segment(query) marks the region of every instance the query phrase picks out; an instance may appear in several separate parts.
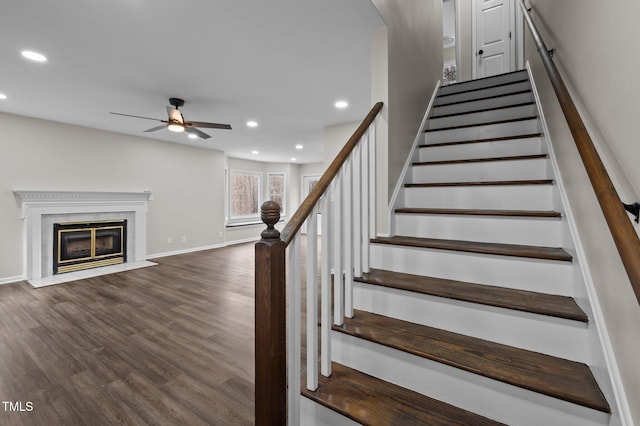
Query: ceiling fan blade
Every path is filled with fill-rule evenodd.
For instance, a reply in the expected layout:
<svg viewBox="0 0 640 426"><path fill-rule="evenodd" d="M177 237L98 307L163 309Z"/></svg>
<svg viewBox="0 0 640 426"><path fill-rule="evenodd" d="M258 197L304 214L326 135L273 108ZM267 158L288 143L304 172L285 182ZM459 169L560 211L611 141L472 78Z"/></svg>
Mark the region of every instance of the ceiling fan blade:
<svg viewBox="0 0 640 426"><path fill-rule="evenodd" d="M167 127L164 123L163 125L162 125L145 130L144 132L152 132L163 129Z"/></svg>
<svg viewBox="0 0 640 426"><path fill-rule="evenodd" d="M185 130L187 133L194 134L203 139L207 139L211 137L211 136L205 133L194 127L185 127Z"/></svg>
<svg viewBox="0 0 640 426"><path fill-rule="evenodd" d="M164 120L153 118L145 117L134 115L119 113L114 112L110 112L110 114L118 115L123 116L131 117L136 118L146 119L151 120L165 122L166 124L166 121Z"/></svg>
<svg viewBox="0 0 640 426"><path fill-rule="evenodd" d="M166 106L167 112L169 117L169 121L176 123L184 124L184 119L180 111L176 108L170 106Z"/></svg>
<svg viewBox="0 0 640 426"><path fill-rule="evenodd" d="M187 126L191 126L195 127L208 128L223 129L230 130L232 129L231 125L227 124L213 123L194 121L185 122L186 127Z"/></svg>

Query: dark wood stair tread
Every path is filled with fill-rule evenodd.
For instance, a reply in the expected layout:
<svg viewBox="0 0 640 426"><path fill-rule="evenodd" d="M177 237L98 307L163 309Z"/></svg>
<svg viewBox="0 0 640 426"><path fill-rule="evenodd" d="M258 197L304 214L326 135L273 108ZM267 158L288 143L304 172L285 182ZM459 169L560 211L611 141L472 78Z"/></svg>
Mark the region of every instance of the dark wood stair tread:
<svg viewBox="0 0 640 426"><path fill-rule="evenodd" d="M571 297L479 284L447 279L409 274L377 269L371 269L369 273L364 273L362 277L354 278L359 282L434 296L508 309L584 322L588 322L588 317Z"/></svg>
<svg viewBox="0 0 640 426"><path fill-rule="evenodd" d="M530 155L506 156L501 157L479 158L466 159L450 160L428 161L422 162L415 162L411 164L414 166L442 165L457 164L479 163L488 162L513 161L523 160L540 159L548 158L548 154L532 154Z"/></svg>
<svg viewBox="0 0 640 426"><path fill-rule="evenodd" d="M448 106L466 103L494 99L502 97L518 95L533 92L530 90L524 90L520 91L506 93L478 98L473 98L454 102L446 103L441 103L433 106L433 108L443 107Z"/></svg>
<svg viewBox="0 0 640 426"><path fill-rule="evenodd" d="M428 397L421 394L363 373L337 363L332 363L332 375L328 378L320 376L318 390L310 391L305 388L303 378L302 395L364 425L376 426L389 425L432 425L436 426L461 425L498 425L502 424L473 413Z"/></svg>
<svg viewBox="0 0 640 426"><path fill-rule="evenodd" d="M529 81L528 77L523 79L515 81L509 82L505 82L497 84L485 86L478 87L473 89L466 90L450 93L440 94L436 97L441 99L450 96L466 93L470 93L479 91L489 89L524 83Z"/></svg>
<svg viewBox="0 0 640 426"><path fill-rule="evenodd" d="M425 130L426 133L440 131L444 131L476 127L504 124L517 122L522 121L526 121L536 119L539 117L537 116L528 116L530 117L514 118L516 119L497 120L488 122L469 124L454 126L447 127L443 128L429 129Z"/></svg>
<svg viewBox="0 0 640 426"><path fill-rule="evenodd" d="M407 188L432 187L466 186L499 186L522 185L538 185L553 184L553 179L537 179L535 180L521 180L499 181L478 181L456 182L438 182L416 183L410 183L403 185Z"/></svg>
<svg viewBox="0 0 640 426"><path fill-rule="evenodd" d="M494 111L498 110L514 108L525 106L530 106L535 105L535 102L526 102L522 103L493 107L487 108L483 108L461 112L447 114L436 116L431 116L430 119L437 119L451 117L460 116L477 113Z"/></svg>
<svg viewBox="0 0 640 426"><path fill-rule="evenodd" d="M523 217L534 217L557 218L562 216L560 212L552 211L513 210L501 210L479 209L458 209L436 208L397 208L394 213L405 214L425 214L460 215L485 216Z"/></svg>
<svg viewBox="0 0 640 426"><path fill-rule="evenodd" d="M423 144L419 145L419 148L428 148L458 145L478 143L507 141L510 140L528 139L540 137L542 136L542 133L535 133L531 134L517 135L500 137L477 139L473 139L457 141L436 143L428 144Z"/></svg>
<svg viewBox="0 0 640 426"><path fill-rule="evenodd" d="M417 247L422 248L467 252L483 254L498 255L540 259L547 260L572 261L572 256L562 248L496 243L481 242L457 240L452 240L403 236L394 236L392 237L378 237L371 240L372 243Z"/></svg>
<svg viewBox="0 0 640 426"><path fill-rule="evenodd" d="M576 362L481 339L362 311L356 310L353 318L346 318L342 326L333 326L334 330L470 372L476 374L610 414L610 407L587 365Z"/></svg>

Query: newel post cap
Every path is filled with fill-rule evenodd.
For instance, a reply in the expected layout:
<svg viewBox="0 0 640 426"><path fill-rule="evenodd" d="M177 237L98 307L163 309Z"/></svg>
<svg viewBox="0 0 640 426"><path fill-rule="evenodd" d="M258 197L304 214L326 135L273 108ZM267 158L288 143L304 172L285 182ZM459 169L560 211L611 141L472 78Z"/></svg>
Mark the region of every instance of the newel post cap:
<svg viewBox="0 0 640 426"><path fill-rule="evenodd" d="M261 207L261 218L263 222L267 225L267 229L263 230L260 236L264 239L276 239L280 238L280 231L279 231L273 227L279 221L280 217L280 207L278 203L270 200L263 203Z"/></svg>

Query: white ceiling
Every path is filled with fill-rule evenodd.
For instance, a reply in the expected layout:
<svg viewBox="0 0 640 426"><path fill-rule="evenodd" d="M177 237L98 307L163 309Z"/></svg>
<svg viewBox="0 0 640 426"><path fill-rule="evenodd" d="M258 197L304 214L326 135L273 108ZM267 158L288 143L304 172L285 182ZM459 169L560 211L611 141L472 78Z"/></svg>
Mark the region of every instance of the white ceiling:
<svg viewBox="0 0 640 426"><path fill-rule="evenodd" d="M264 161L289 161L292 156L300 163L322 161L322 130L324 126L362 120L370 106L370 39L372 31L384 24L370 0L111 0L20 0L4 2L0 14L0 89L8 98L0 101L0 111L122 133L224 150L229 156ZM151 121L111 115L110 111L164 119L169 97L183 98L187 102L181 111L187 120L230 123L234 130L202 129L213 138L195 141L163 129L154 133L142 133L157 124ZM48 62L43 64L27 61L19 54L25 48L46 54ZM351 105L345 110L336 110L333 105L337 99L346 99ZM247 128L244 123L251 119L260 123L256 129ZM304 150L295 150L295 144L304 144ZM260 155L251 155L252 150L260 150Z"/></svg>

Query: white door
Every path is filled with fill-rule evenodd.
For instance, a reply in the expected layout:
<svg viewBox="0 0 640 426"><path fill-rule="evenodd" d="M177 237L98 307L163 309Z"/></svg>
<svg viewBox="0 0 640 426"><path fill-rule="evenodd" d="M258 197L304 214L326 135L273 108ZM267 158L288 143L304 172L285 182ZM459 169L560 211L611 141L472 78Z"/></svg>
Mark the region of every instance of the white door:
<svg viewBox="0 0 640 426"><path fill-rule="evenodd" d="M476 78L481 78L513 71L514 45L511 41L512 30L511 7L512 0L474 0L476 28L475 35L475 62Z"/></svg>

